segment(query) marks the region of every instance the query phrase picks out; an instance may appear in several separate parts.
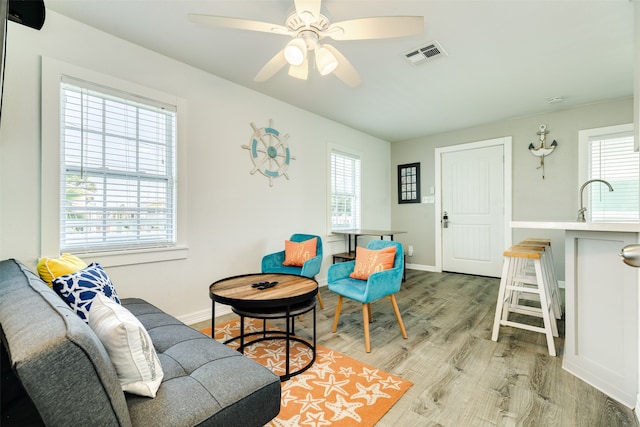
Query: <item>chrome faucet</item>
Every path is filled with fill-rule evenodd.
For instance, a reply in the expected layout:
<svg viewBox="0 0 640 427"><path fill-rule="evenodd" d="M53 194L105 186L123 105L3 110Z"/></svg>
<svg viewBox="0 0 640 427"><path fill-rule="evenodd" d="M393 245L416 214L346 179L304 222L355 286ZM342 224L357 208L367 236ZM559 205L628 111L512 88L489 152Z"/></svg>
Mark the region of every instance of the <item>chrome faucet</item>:
<svg viewBox="0 0 640 427"><path fill-rule="evenodd" d="M609 187L610 192L614 191L612 186L607 181L600 179L593 179L587 181L581 186L580 191L580 208L578 212L577 222L586 222L584 212L585 214L586 209L583 205L583 191L586 186L591 183L596 182L601 182L605 184Z"/></svg>

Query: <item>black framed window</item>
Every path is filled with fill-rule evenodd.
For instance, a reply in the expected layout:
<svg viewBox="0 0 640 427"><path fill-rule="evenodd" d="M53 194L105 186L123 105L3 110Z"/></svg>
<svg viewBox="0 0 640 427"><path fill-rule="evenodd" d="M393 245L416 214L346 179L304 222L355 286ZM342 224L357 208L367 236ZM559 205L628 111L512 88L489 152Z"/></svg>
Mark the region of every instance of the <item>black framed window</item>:
<svg viewBox="0 0 640 427"><path fill-rule="evenodd" d="M420 203L420 163L412 163L408 164L398 165L398 204L413 203Z"/></svg>

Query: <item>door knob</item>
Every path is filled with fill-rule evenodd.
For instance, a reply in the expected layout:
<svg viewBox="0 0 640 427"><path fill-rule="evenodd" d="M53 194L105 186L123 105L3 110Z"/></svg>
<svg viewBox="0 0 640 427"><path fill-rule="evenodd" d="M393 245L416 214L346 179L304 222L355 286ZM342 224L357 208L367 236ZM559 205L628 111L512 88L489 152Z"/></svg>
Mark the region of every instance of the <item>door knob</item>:
<svg viewBox="0 0 640 427"><path fill-rule="evenodd" d="M448 228L448 224L449 220L448 218L448 214L445 210L443 213L442 222L443 229L444 228Z"/></svg>

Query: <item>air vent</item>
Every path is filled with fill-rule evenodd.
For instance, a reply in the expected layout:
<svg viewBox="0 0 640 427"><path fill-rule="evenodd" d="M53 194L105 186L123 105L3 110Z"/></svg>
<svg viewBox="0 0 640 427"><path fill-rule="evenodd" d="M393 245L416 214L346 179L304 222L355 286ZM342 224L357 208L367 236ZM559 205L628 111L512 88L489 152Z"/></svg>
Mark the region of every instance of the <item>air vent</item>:
<svg viewBox="0 0 640 427"><path fill-rule="evenodd" d="M410 63L414 65L418 65L432 60L443 56L447 56L447 54L442 47L437 41L433 41L428 43L417 48L413 49L409 51L404 54L407 59Z"/></svg>

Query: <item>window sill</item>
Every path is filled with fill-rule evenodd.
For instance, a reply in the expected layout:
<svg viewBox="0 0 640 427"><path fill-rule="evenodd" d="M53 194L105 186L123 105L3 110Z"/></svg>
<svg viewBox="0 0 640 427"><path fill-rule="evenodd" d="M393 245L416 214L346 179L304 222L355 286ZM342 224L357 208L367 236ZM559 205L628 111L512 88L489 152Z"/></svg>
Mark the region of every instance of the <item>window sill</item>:
<svg viewBox="0 0 640 427"><path fill-rule="evenodd" d="M98 262L104 267L113 267L151 263L156 262L178 260L187 258L188 247L184 246L177 246L168 248L154 248L124 251L104 252L99 252L73 253L86 262Z"/></svg>

